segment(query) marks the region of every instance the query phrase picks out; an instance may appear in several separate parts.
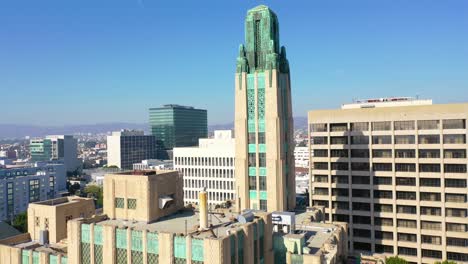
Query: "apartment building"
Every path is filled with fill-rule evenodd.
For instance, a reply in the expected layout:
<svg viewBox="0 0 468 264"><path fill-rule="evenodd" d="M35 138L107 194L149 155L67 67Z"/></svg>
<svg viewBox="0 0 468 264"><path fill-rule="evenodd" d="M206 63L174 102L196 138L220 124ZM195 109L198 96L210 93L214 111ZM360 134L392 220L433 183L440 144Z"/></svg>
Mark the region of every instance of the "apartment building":
<svg viewBox="0 0 468 264"><path fill-rule="evenodd" d="M0 206L0 220L11 219L18 214L26 211L29 203L41 201L58 197L67 192L66 185L66 177L65 166L62 164L40 164L38 163L34 165L16 166L9 168L0 168L0 200L4 202Z"/></svg>
<svg viewBox="0 0 468 264"><path fill-rule="evenodd" d="M234 160L235 156L235 143L231 130L219 130L214 132L214 138L203 139L199 139L199 147L192 147L174 148L174 168L182 174L184 185L184 204L194 204L198 203L198 195L202 188L206 188L208 193L208 205L220 204L229 200L235 200L235 194Z"/></svg>
<svg viewBox="0 0 468 264"><path fill-rule="evenodd" d="M325 206L327 221L344 221L349 223L349 249L352 254L367 253L377 253L401 256L410 262L419 263L432 263L438 260L445 259L460 262L468 262L468 231L467 144L466 140L467 134L468 104L447 104L433 105L430 100L417 100L406 98L394 98L390 99L370 100L349 105L343 105L342 109L310 111L308 115L310 142L310 168L311 204Z"/></svg>

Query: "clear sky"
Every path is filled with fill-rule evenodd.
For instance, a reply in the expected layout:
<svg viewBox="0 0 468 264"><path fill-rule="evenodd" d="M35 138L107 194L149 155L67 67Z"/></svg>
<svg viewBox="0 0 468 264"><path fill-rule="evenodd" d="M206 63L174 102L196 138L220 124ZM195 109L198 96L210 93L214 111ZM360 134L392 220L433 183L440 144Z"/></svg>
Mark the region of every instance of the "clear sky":
<svg viewBox="0 0 468 264"><path fill-rule="evenodd" d="M183 104L208 109L209 123L216 124L232 122L234 109L234 79L235 63L239 44L244 42L244 18L248 9L260 4L267 4L277 13L280 24L280 42L286 46L291 70L294 116L306 116L307 109L336 108L354 98L397 96L417 96L434 99L435 103L468 102L468 0L342 0L266 1L212 0L160 1L146 0L0 0L0 104L3 110L0 116L0 123L52 125L110 122L148 122L148 108L170 103Z"/></svg>

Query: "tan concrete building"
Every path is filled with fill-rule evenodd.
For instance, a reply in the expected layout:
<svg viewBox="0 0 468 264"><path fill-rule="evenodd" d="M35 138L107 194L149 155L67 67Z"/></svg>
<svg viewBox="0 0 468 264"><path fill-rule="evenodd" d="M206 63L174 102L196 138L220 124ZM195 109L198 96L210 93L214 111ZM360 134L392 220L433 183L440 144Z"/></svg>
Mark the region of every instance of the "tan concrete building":
<svg viewBox="0 0 468 264"><path fill-rule="evenodd" d="M26 233L0 240L0 263L23 264L29 263L40 264L69 264L67 254L68 247L67 230L67 222L74 218L85 217L91 217L95 211L93 200L89 198L71 197L64 197L30 204L28 210L28 233ZM40 234L41 230L43 232L42 239Z"/></svg>
<svg viewBox="0 0 468 264"><path fill-rule="evenodd" d="M358 104L342 106L342 109L310 111L308 116L309 122L310 146L311 204L325 206L326 217L327 221L341 221L349 223L350 252L356 255L363 253L376 253L388 255L398 255L413 263L431 263L443 259L459 262L468 262L468 251L467 154L468 146L466 140L467 134L468 104L450 104L432 105L430 101L421 101L397 98L393 99L369 100Z"/></svg>
<svg viewBox="0 0 468 264"><path fill-rule="evenodd" d="M49 243L56 243L67 237L67 232L66 230L67 222L72 219L82 217L90 217L95 214L95 206L92 198L70 197L64 197L55 199L29 204L28 211L28 232L31 236L31 240L39 240L41 230L47 230Z"/></svg>
<svg viewBox="0 0 468 264"><path fill-rule="evenodd" d="M238 197L237 204L240 209L250 208L271 211L283 211L295 209L295 182L293 128L289 67L285 49L279 45L279 30L277 15L267 7L262 5L248 11L245 23L245 45L240 46L235 79L235 171Z"/></svg>
<svg viewBox="0 0 468 264"><path fill-rule="evenodd" d="M174 213L183 208L183 191L182 178L177 171L155 171L149 170L147 171L138 171L119 173L106 175L104 181L104 195L103 199L104 207L104 212L110 219L125 219L137 221L148 222L156 221L160 218Z"/></svg>

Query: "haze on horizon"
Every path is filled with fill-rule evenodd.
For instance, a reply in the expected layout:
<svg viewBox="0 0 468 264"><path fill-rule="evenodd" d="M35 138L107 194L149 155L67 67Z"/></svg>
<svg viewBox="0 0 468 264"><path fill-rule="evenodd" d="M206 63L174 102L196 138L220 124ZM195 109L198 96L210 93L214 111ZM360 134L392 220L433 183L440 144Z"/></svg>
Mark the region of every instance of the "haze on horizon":
<svg viewBox="0 0 468 264"><path fill-rule="evenodd" d="M208 109L209 124L223 124L232 122L234 115L234 73L239 44L244 43L244 20L247 10L259 4L266 4L279 16L281 45L285 45L291 68L293 116L306 116L308 110L323 108L336 108L352 99L395 96L417 96L434 99L434 103L467 102L468 98L468 2L463 0L435 1L414 0L296 1L292 4L280 0L264 1L187 1L183 3L170 1L74 1L45 0L41 1L2 1L0 7L0 91L4 112L0 118L0 124L26 124L50 126L120 122L148 123L148 108L173 103Z"/></svg>

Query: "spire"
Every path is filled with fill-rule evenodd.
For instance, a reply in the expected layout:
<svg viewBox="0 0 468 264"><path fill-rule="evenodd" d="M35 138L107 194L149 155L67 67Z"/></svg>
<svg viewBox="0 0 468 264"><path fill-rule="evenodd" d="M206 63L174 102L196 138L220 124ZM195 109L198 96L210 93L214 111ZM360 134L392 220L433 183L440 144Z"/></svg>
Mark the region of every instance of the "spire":
<svg viewBox="0 0 468 264"><path fill-rule="evenodd" d="M248 11L245 23L245 48L243 45L244 54L239 53L237 71L242 70L246 72L252 73L256 71L263 71L269 69L278 69L281 63L279 58L284 58L287 64L286 56L280 56L279 33L279 24L276 14L265 5L260 5ZM246 67L241 67L245 65L239 65L240 61L244 62L243 58L245 58ZM289 67L280 67L284 69Z"/></svg>

